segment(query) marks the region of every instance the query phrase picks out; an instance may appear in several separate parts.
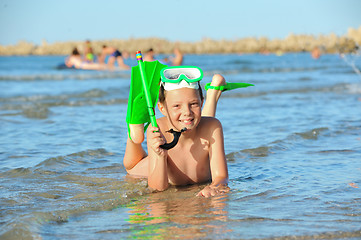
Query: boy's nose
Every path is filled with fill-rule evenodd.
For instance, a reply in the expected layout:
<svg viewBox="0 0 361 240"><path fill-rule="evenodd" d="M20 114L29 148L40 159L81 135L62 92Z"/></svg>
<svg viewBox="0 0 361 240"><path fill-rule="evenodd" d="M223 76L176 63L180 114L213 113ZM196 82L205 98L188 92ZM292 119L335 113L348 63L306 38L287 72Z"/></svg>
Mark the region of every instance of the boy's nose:
<svg viewBox="0 0 361 240"><path fill-rule="evenodd" d="M184 111L182 111L183 115L187 116L191 114L191 111L190 106L184 106L182 110Z"/></svg>

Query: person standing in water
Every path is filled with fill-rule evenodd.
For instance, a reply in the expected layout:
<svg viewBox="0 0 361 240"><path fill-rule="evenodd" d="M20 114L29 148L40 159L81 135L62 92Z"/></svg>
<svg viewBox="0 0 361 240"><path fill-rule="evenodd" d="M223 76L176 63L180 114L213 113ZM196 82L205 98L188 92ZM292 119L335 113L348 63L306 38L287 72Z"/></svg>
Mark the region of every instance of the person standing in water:
<svg viewBox="0 0 361 240"><path fill-rule="evenodd" d="M90 40L86 40L85 42L84 51L84 61L91 63L95 62L95 55L92 47L91 44Z"/></svg>
<svg viewBox="0 0 361 240"><path fill-rule="evenodd" d="M312 51L311 50L311 55L313 59L319 59L321 55L321 52L319 48L318 47L314 47Z"/></svg>
<svg viewBox="0 0 361 240"><path fill-rule="evenodd" d="M122 54L119 50L113 47L108 47L110 46L103 45L101 54L100 54L99 58L99 62L101 63L105 63L105 59L108 55L109 56L107 64L109 68L110 69L114 69L115 63L116 60L120 69L130 69L130 67L124 63L124 58L123 60Z"/></svg>
<svg viewBox="0 0 361 240"><path fill-rule="evenodd" d="M171 66L181 66L183 63L183 55L179 48L175 47L173 50L174 56L170 56L169 58L165 58L159 62Z"/></svg>
<svg viewBox="0 0 361 240"><path fill-rule="evenodd" d="M150 61L148 62L152 61L155 61L156 59L154 57L155 53L154 55L154 52L153 48L150 48L146 53L144 57L144 61Z"/></svg>
<svg viewBox="0 0 361 240"><path fill-rule="evenodd" d="M174 48L174 56L171 60L172 66L178 66L182 65L183 61L183 55L181 51L180 52L179 48L175 47L177 48Z"/></svg>

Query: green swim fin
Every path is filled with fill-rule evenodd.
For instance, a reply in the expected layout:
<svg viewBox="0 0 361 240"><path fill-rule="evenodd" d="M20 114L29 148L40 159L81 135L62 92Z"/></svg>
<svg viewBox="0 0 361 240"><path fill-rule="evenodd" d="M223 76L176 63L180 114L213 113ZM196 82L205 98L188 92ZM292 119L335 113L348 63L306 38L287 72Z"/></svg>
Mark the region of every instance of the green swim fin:
<svg viewBox="0 0 361 240"><path fill-rule="evenodd" d="M129 124L145 124L145 131L150 122L151 122L149 114L146 100L143 88L142 80L139 68L139 65L132 67L131 72L131 79L128 103L126 120L128 128L128 134L130 139L130 133ZM151 62L144 62L144 67L148 82L148 84L152 101L152 106L154 107L158 99L160 84L160 72L162 68L167 66L162 64L157 61Z"/></svg>
<svg viewBox="0 0 361 240"><path fill-rule="evenodd" d="M245 83L233 83L227 82L226 85L218 86L211 86L211 83L207 83L205 86L205 90L212 89L224 91L231 90L239 88L244 88L250 86L254 86L253 84Z"/></svg>

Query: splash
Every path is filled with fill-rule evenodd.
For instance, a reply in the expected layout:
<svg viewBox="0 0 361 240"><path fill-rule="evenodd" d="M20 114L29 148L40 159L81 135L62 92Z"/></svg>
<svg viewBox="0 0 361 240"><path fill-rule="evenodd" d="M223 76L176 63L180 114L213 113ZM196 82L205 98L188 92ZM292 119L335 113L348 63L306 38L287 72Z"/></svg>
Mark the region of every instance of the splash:
<svg viewBox="0 0 361 240"><path fill-rule="evenodd" d="M343 54L345 53L340 54L340 56L344 61L346 64L350 66L359 77L361 80L361 73L360 69L356 66L356 62L361 55L361 50L356 51L358 52L349 55Z"/></svg>

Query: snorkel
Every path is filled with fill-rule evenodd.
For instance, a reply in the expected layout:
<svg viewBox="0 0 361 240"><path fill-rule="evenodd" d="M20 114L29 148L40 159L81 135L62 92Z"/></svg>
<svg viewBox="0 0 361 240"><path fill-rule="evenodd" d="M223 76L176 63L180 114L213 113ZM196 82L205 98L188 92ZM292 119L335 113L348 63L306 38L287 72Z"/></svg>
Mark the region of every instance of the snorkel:
<svg viewBox="0 0 361 240"><path fill-rule="evenodd" d="M152 126L158 128L155 115L154 106L148 84L149 83L147 77L146 71L152 71L152 69L145 69L145 65L143 61L141 51L137 51L136 54L136 58L138 62L140 74L142 82L142 85L148 110L148 112ZM172 133L174 138L172 142L168 143L166 143L160 146L163 149L168 150L174 147L178 143L181 133L187 130L188 129L184 128L180 131L176 131L172 129L171 129L166 132ZM133 82L135 79L132 78Z"/></svg>

